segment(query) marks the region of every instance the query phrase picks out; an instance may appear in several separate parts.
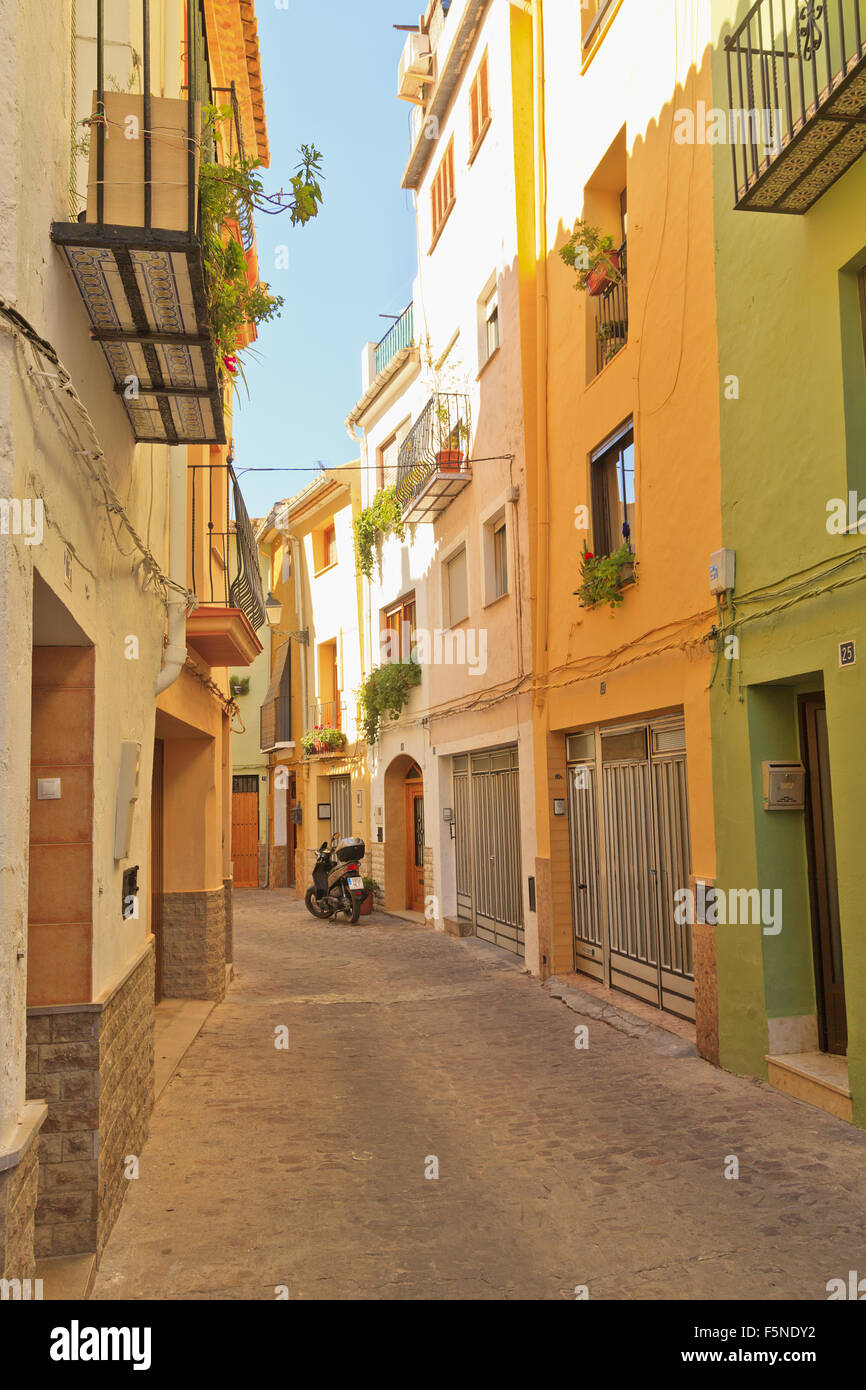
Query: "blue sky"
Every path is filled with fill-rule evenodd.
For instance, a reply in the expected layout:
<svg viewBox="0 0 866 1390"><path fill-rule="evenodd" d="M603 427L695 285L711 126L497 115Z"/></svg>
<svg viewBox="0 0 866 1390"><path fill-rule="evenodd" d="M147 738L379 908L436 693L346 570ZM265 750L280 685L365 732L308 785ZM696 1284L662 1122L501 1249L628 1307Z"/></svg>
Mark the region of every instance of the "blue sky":
<svg viewBox="0 0 866 1390"><path fill-rule="evenodd" d="M420 0L288 0L288 9L276 9L275 0L256 0L271 161L263 179L269 192L288 185L301 143L315 143L324 155L324 205L316 220L294 230L286 214L256 219L260 274L285 300L281 318L263 326L245 365L250 399L240 384L234 422L236 464L250 516L263 516L274 501L295 493L316 471L317 460L330 467L357 457L342 422L361 393L360 364L363 343L380 339L389 325L378 313L400 313L410 300L416 261L414 218L409 194L399 187L407 157L409 106L396 98L397 66L404 39L392 24L417 22ZM275 270L275 248L289 247L289 269ZM249 467L290 467L304 472L247 473Z"/></svg>

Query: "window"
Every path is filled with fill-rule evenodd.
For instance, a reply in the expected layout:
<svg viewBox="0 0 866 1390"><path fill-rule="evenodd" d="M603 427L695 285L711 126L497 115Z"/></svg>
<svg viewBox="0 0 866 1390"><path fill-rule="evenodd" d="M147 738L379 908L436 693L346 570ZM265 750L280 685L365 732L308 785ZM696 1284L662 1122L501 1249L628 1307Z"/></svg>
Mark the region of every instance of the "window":
<svg viewBox="0 0 866 1390"><path fill-rule="evenodd" d="M432 202L432 240L434 244L437 239L455 200L453 136L433 180L431 196Z"/></svg>
<svg viewBox="0 0 866 1390"><path fill-rule="evenodd" d="M487 358L491 357L500 344L499 312L498 299L498 291L494 290L485 303L486 351Z"/></svg>
<svg viewBox="0 0 866 1390"><path fill-rule="evenodd" d="M453 627L468 616L467 560L465 546L444 563L445 590L444 595L447 611L446 623L449 627Z"/></svg>
<svg viewBox="0 0 866 1390"><path fill-rule="evenodd" d="M411 425L411 419L407 419L398 429L377 451L377 485L380 490L396 483L397 479L399 455L400 447Z"/></svg>
<svg viewBox="0 0 866 1390"><path fill-rule="evenodd" d="M406 662L410 661L412 650L412 635L415 631L416 619L415 596L412 592L387 609L383 611L380 635L380 657L383 662L391 661Z"/></svg>
<svg viewBox="0 0 866 1390"><path fill-rule="evenodd" d="M333 519L313 533L313 561L314 573L317 574L337 563L336 527Z"/></svg>
<svg viewBox="0 0 866 1390"><path fill-rule="evenodd" d="M493 516L485 519L483 536L484 552L484 592L486 604L494 602L508 593L508 530L506 522L506 512L504 506Z"/></svg>
<svg viewBox="0 0 866 1390"><path fill-rule="evenodd" d="M488 55L485 51L470 91L470 163L472 162L488 128L490 121Z"/></svg>
<svg viewBox="0 0 866 1390"><path fill-rule="evenodd" d="M594 550L599 554L610 554L626 542L632 550L635 509L634 460L634 432L631 424L593 454L591 462Z"/></svg>
<svg viewBox="0 0 866 1390"><path fill-rule="evenodd" d="M504 519L495 528L493 532L494 591L494 597L500 597L508 592L507 535L506 525Z"/></svg>

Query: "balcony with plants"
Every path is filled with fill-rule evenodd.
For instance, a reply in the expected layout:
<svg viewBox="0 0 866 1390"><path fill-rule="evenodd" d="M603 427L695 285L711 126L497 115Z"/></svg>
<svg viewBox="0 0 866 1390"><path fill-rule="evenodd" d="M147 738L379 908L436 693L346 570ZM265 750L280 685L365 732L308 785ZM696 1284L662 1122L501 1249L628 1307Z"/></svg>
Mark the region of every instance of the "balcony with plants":
<svg viewBox="0 0 866 1390"><path fill-rule="evenodd" d="M142 47L126 89L120 89L105 60L117 47L105 29L116 21L104 0L95 0L94 98L83 139L74 144L72 153L88 159L86 204L74 222L53 222L50 235L67 260L89 317L92 338L100 344L137 441L176 444L225 443L224 394L231 379L243 373L241 353L254 337L257 325L278 314L283 303L258 278L253 219L256 212L289 211L293 225L316 215L321 197L318 151L305 146L289 192L267 196L258 171L260 161L246 152L235 85L218 91L211 88L204 0L188 0L183 51L185 96L158 97L161 39L151 38L149 4L142 4L142 34L131 47ZM81 74L86 91L92 78Z"/></svg>
<svg viewBox="0 0 866 1390"><path fill-rule="evenodd" d="M617 247L612 236L602 234L598 228L578 219L569 239L559 251L564 262L575 270L577 276L576 289L586 292L593 306L595 347L595 375L599 374L626 345L628 338L628 300L627 245L625 241Z"/></svg>
<svg viewBox="0 0 866 1390"><path fill-rule="evenodd" d="M471 431L470 401L468 395L456 392L434 391L400 447L394 498L403 525L435 520L472 480L472 472L469 456Z"/></svg>
<svg viewBox="0 0 866 1390"><path fill-rule="evenodd" d="M741 210L804 215L866 150L866 0L756 0L735 30L725 40L735 208Z"/></svg>

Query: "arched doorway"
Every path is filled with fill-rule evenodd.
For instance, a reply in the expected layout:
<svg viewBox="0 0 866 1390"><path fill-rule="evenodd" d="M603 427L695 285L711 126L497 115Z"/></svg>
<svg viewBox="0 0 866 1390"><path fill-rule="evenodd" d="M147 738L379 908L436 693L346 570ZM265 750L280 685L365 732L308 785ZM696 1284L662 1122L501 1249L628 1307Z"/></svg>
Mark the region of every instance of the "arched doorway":
<svg viewBox="0 0 866 1390"><path fill-rule="evenodd" d="M425 902L424 881L424 817L423 776L421 768L409 755L401 754L392 761L385 773L385 904L392 910L424 911Z"/></svg>

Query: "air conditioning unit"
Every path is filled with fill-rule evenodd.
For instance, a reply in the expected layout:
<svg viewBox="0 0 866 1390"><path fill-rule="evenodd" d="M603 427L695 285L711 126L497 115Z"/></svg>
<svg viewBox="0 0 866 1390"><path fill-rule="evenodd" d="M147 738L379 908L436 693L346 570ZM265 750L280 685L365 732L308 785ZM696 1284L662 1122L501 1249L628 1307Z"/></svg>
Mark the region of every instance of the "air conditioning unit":
<svg viewBox="0 0 866 1390"><path fill-rule="evenodd" d="M399 65L398 82L398 97L417 104L421 102L421 89L430 79L432 60L429 35L418 32L413 32L408 34Z"/></svg>

